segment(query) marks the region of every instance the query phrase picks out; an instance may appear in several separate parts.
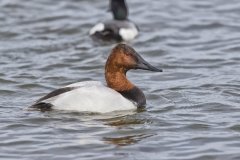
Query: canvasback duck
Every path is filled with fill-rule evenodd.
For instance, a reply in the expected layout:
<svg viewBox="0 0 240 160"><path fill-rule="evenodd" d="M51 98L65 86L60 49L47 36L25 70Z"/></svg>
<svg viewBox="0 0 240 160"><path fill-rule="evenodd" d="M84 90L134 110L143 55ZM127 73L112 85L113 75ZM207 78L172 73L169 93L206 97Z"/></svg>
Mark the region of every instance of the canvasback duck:
<svg viewBox="0 0 240 160"><path fill-rule="evenodd" d="M89 33L92 37L104 40L108 40L125 41L130 41L134 39L138 34L139 30L137 26L132 22L128 19L128 9L125 0L110 0L110 11L112 12L114 20L109 20L96 24L89 32Z"/></svg>
<svg viewBox="0 0 240 160"><path fill-rule="evenodd" d="M48 110L54 109L61 110L68 110L82 112L94 112L103 113L115 111L137 109L137 107L146 106L146 99L144 93L136 86L127 79L126 74L128 70L133 69L137 69L148 70L158 72L162 72L162 70L154 67L147 62L131 47L122 43L115 46L111 51L106 63L105 68L105 76L107 87L100 82L94 81L89 81L74 83L61 88L54 91L41 98L34 103L30 108L33 109L38 109L43 111Z"/></svg>

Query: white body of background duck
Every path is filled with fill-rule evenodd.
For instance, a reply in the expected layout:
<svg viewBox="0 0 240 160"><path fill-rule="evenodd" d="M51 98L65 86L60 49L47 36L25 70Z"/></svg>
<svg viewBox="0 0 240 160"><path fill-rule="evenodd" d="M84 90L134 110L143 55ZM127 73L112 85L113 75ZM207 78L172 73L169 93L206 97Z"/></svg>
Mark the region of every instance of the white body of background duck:
<svg viewBox="0 0 240 160"><path fill-rule="evenodd" d="M141 90L130 82L126 77L126 72L130 69L140 69L161 72L162 70L156 68L151 65L144 60L134 49L129 46L125 44L119 44L113 48L107 60L105 67L105 78L107 83L107 87L100 82L94 81L88 81L75 83L56 90L52 92L41 98L33 104L30 108L32 109L49 110L53 109L62 110L67 110L83 112L96 112L103 113L115 111L136 109L137 107L146 105L146 101L145 96Z"/></svg>
<svg viewBox="0 0 240 160"><path fill-rule="evenodd" d="M132 22L129 20L128 19L128 10L125 0L110 0L110 11L112 12L114 20L109 20L96 24L89 32L89 33L92 37L101 39L106 40L128 41L132 40L137 36L139 31L137 26Z"/></svg>

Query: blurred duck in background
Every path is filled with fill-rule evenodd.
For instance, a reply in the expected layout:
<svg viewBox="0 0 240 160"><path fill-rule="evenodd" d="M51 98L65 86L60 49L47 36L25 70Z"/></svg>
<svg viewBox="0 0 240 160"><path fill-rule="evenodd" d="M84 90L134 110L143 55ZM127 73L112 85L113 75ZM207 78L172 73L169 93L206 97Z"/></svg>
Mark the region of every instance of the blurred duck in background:
<svg viewBox="0 0 240 160"><path fill-rule="evenodd" d="M138 35L139 31L138 27L132 22L128 19L128 9L125 0L110 0L110 4L109 8L113 15L113 20L109 20L96 24L89 32L90 35L94 38L105 40L110 41L108 40L123 41L130 41L132 40Z"/></svg>

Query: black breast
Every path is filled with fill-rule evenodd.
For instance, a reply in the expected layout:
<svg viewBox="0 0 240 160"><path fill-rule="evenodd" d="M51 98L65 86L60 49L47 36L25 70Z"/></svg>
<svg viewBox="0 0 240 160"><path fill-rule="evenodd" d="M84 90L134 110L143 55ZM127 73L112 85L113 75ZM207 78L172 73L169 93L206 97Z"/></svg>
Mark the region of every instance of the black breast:
<svg viewBox="0 0 240 160"><path fill-rule="evenodd" d="M132 101L136 102L138 107L141 107L146 105L146 99L144 94L139 88L135 87L131 88L133 89L123 91L119 91L120 94L126 98Z"/></svg>

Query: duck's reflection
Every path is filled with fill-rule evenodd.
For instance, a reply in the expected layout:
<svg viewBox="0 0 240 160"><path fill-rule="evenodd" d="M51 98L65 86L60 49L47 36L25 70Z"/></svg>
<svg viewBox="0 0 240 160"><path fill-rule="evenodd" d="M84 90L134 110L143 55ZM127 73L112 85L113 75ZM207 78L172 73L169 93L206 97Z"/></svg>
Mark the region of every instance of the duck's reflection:
<svg viewBox="0 0 240 160"><path fill-rule="evenodd" d="M139 134L137 135L126 136L120 137L111 137L113 138L108 137L104 137L103 140L104 142L108 144L112 144L120 146L131 145L131 144L135 144L143 139L148 138L146 137L151 137L152 135Z"/></svg>
<svg viewBox="0 0 240 160"><path fill-rule="evenodd" d="M108 114L100 115L102 116L97 119L99 120L103 122L104 122L105 125L112 126L119 126L135 124L143 124L147 122L149 120L147 120L140 115L139 113L147 111L146 110L146 108L144 107L140 108L136 109L138 110L126 111L121 111L113 112Z"/></svg>
<svg viewBox="0 0 240 160"><path fill-rule="evenodd" d="M149 130L144 129L143 125L151 123L150 120L146 119L146 115L143 115L138 112L144 112L145 110L146 109L141 109L130 115L124 115L112 118L104 119L104 124L108 126L115 127L116 130L113 132L108 136L103 136L103 141L108 144L112 144L120 146L130 145L135 144L144 139L150 137L154 135L153 133L149 133Z"/></svg>
<svg viewBox="0 0 240 160"><path fill-rule="evenodd" d="M143 109L129 111L113 112L104 114L90 113L66 112L60 111L52 112L48 112L43 116L50 118L55 121L54 128L64 132L68 131L69 132L74 133L79 130L83 133L81 134L78 133L79 139L79 143L83 145L94 143L102 143L120 146L124 146L131 145L135 144L143 140L156 134L153 130L149 129L149 127L152 123L152 119L145 117L150 117L148 112L145 112L145 108L141 108Z"/></svg>

